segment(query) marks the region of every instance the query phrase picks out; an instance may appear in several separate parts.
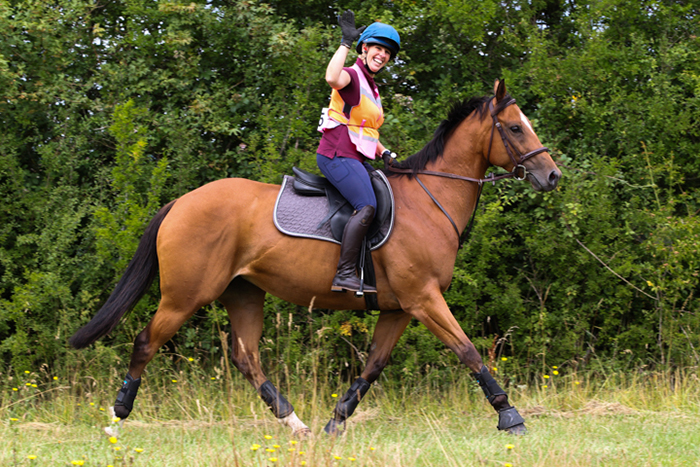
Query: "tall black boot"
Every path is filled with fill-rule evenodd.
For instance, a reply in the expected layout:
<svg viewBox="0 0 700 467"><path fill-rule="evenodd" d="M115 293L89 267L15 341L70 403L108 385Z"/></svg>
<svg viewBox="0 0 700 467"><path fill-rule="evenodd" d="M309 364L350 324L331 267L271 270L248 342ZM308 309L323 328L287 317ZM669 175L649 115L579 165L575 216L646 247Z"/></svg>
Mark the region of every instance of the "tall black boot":
<svg viewBox="0 0 700 467"><path fill-rule="evenodd" d="M340 259L337 267L337 271L332 283L331 290L337 292L351 291L356 292L360 290L360 280L357 275L356 271L356 267L364 238L374 217L375 210L373 206L367 205L352 215L345 227L341 243ZM376 288L364 285L363 290L364 293L377 293Z"/></svg>

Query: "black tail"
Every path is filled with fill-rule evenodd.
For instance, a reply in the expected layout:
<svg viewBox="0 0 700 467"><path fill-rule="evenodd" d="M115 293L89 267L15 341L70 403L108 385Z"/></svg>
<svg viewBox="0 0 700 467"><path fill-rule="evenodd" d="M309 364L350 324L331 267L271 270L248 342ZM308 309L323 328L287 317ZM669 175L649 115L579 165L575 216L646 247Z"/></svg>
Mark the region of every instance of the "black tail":
<svg viewBox="0 0 700 467"><path fill-rule="evenodd" d="M135 306L149 288L154 279L158 269L158 262L156 246L157 236L161 223L176 201L172 201L161 209L153 218L147 227L136 251L126 270L107 301L89 323L81 328L70 338L69 342L72 347L79 349L86 347L113 330L123 316Z"/></svg>

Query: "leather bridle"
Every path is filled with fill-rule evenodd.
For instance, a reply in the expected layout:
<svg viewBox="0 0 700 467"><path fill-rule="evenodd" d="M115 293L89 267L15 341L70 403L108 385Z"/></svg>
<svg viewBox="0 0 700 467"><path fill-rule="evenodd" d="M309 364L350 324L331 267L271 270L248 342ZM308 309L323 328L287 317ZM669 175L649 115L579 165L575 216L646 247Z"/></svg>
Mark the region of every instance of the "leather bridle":
<svg viewBox="0 0 700 467"><path fill-rule="evenodd" d="M523 163L529 159L543 152L549 152L548 147L541 147L523 154L510 141L497 117L499 113L509 106L515 104L516 100L512 98L504 104L494 107L492 98L489 103L489 111L493 121L487 155L487 161L491 166L490 157L495 129L499 132L507 153L513 165L512 171L506 174L496 175L492 173L484 178L473 178L450 173L426 170L401 169L392 166L390 158L385 157L385 169L391 172L414 175L419 184L450 221L457 234L459 241L458 250L471 232L474 218L472 213L468 226L465 230L467 234L463 240L456 224L444 208L421 181L417 175L422 174L479 183L479 189L474 209L475 211L479 201L484 182L491 182L495 185L496 181L509 178L513 178L524 181L527 176L527 170Z"/></svg>

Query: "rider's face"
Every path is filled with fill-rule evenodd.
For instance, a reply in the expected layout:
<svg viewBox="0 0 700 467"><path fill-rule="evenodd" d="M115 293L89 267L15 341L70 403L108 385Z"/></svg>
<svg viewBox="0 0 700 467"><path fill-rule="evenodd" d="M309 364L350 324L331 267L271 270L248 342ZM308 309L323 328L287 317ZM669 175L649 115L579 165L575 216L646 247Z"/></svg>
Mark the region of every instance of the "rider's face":
<svg viewBox="0 0 700 467"><path fill-rule="evenodd" d="M374 44L369 45L365 45L364 49L366 52L366 62L368 67L372 73L376 73L382 69L389 61L391 57L391 53L389 49L380 45Z"/></svg>

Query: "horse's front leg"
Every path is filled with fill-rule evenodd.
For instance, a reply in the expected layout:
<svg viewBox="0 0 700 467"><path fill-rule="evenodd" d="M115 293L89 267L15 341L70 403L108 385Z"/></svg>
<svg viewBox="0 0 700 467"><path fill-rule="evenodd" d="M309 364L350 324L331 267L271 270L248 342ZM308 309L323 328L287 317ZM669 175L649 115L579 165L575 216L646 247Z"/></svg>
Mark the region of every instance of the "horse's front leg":
<svg viewBox="0 0 700 467"><path fill-rule="evenodd" d="M325 427L325 432L334 435L339 433L344 425L347 418L353 414L357 406L368 390L371 383L377 379L383 369L387 364L392 351L412 317L400 310L381 313L374 331L367 363L360 377L355 380L349 389L339 401L334 409L332 418Z"/></svg>
<svg viewBox="0 0 700 467"><path fill-rule="evenodd" d="M447 346L456 353L461 362L471 369L472 375L476 380L490 403L499 415L498 429L507 431L513 434L525 434L526 430L523 419L515 408L509 404L507 394L498 384L484 364L481 357L473 344L466 335L450 311L438 287L436 286L410 296L410 304L404 309L420 321Z"/></svg>

